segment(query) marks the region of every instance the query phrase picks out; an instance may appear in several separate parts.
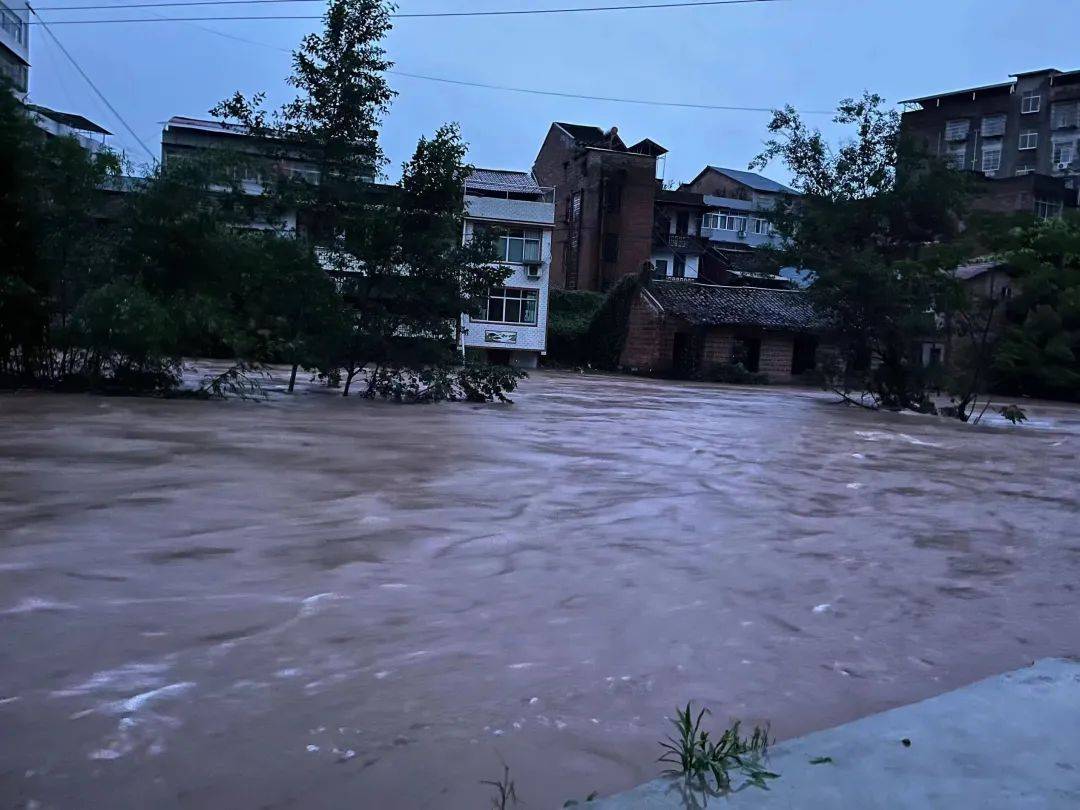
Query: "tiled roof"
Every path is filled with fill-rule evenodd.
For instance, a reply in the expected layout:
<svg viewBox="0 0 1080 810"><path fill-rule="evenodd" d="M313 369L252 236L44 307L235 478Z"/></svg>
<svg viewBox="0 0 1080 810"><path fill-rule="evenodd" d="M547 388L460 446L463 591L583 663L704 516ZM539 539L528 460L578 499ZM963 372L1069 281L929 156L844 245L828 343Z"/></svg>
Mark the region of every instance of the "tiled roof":
<svg viewBox="0 0 1080 810"><path fill-rule="evenodd" d="M714 166L710 166L709 168L755 190L765 192L791 194L800 194L796 190L754 172Z"/></svg>
<svg viewBox="0 0 1080 810"><path fill-rule="evenodd" d="M698 325L713 326L752 326L797 331L824 327L824 319L802 291L741 286L718 286L679 281L654 281L646 290L665 313Z"/></svg>
<svg viewBox="0 0 1080 810"><path fill-rule="evenodd" d="M517 171L482 169L474 170L466 182L468 187L492 191L504 191L528 194L542 194L543 190L529 173Z"/></svg>
<svg viewBox="0 0 1080 810"><path fill-rule="evenodd" d="M166 127L176 127L224 134L241 135L247 135L249 131L246 126L214 120L200 119L183 116L173 116L166 123Z"/></svg>

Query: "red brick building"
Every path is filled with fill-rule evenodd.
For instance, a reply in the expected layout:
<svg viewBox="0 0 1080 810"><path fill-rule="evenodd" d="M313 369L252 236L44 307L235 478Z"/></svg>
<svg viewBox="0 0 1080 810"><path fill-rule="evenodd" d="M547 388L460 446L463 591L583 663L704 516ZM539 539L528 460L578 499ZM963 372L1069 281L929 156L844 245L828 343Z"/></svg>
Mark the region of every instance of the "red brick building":
<svg viewBox="0 0 1080 810"><path fill-rule="evenodd" d="M631 309L626 340L620 360L621 367L638 372L687 376L706 375L717 366L740 363L749 371L765 373L771 383L793 382L816 367L819 344L823 338L823 322L803 291L742 286L720 286L681 281L655 281L643 289Z"/></svg>
<svg viewBox="0 0 1080 810"><path fill-rule="evenodd" d="M551 271L551 287L559 289L604 291L624 276L636 274L650 258L652 249L654 204L657 187L656 159L667 151L647 138L627 147L615 127L605 131L598 127L557 122L552 124L534 163L533 174L540 185L554 187L556 204Z"/></svg>

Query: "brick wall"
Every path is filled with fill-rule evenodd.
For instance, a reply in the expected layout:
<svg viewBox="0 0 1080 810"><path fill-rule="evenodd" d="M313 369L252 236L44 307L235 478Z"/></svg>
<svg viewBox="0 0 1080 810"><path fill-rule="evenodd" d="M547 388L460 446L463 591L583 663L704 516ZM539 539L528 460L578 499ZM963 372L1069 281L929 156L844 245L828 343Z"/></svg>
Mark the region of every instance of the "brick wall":
<svg viewBox="0 0 1080 810"><path fill-rule="evenodd" d="M777 383L787 383L792 381L792 367L794 340L791 335L772 333L763 333L761 340L761 348L759 364L759 371L767 375L770 382Z"/></svg>
<svg viewBox="0 0 1080 810"><path fill-rule="evenodd" d="M596 149L584 149L558 128L551 127L533 165L533 172L540 184L556 188L556 203L551 272L551 287L567 289L568 268L564 266L566 246L570 233L566 216L574 192L582 192L582 201L577 278L577 289L599 291L605 290L625 275L636 274L650 257L655 189L655 158L644 155ZM603 237L607 232L618 236L618 256L615 262L603 261ZM605 192L615 184L622 188L618 210L608 211L604 203Z"/></svg>
<svg viewBox="0 0 1080 810"><path fill-rule="evenodd" d="M672 324L662 317L643 295L639 295L631 307L628 323L627 336L620 359L620 366L629 370L648 373L661 373L670 369L672 358L674 328Z"/></svg>

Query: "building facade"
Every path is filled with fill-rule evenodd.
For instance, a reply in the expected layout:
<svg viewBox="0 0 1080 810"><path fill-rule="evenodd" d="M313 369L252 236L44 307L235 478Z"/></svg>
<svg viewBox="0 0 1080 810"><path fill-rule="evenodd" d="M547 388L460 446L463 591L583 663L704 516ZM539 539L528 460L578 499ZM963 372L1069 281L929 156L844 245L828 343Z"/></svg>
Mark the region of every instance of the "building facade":
<svg viewBox="0 0 1080 810"><path fill-rule="evenodd" d="M22 99L28 91L30 62L29 47L29 3L16 0L0 0L0 75L10 82L16 94Z"/></svg>
<svg viewBox="0 0 1080 810"><path fill-rule="evenodd" d="M477 169L465 183L466 219L464 225L464 238L467 242L482 235L495 241L499 264L512 270L503 286L490 290L481 314L474 317L462 315L461 332L463 351L481 353L486 361L534 368L546 350L548 296L551 274L555 215L554 188L540 186L531 174L514 171Z"/></svg>
<svg viewBox="0 0 1080 810"><path fill-rule="evenodd" d="M708 378L727 366L738 364L750 372L765 374L770 383L795 383L817 367L819 348L824 339L823 323L803 291L745 286L714 285L658 279L644 287L631 307L626 340L619 362L623 368L641 373Z"/></svg>
<svg viewBox="0 0 1080 810"><path fill-rule="evenodd" d="M994 182L986 184L974 207L985 210L1032 213L1040 217L1059 216L1065 207L1076 206L1080 189L1080 70L1066 71L1048 69L1012 75L1010 81L905 100L909 108L902 116L902 132L958 170L975 172ZM1033 176L1043 179L1021 180Z"/></svg>
<svg viewBox="0 0 1080 810"><path fill-rule="evenodd" d="M539 184L556 189L551 275L551 286L562 289L604 291L625 276L639 273L652 254L654 202L656 191L657 159L666 153L665 149L647 138L627 147L615 126L606 131L598 127L556 122L551 125L534 163L533 175Z"/></svg>

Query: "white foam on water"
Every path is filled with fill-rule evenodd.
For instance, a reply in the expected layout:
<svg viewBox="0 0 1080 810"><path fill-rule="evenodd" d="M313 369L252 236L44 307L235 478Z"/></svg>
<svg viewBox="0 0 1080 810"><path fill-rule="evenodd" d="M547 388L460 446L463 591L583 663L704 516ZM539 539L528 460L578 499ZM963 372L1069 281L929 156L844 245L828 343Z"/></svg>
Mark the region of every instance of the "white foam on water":
<svg viewBox="0 0 1080 810"><path fill-rule="evenodd" d="M118 701L107 705L113 712L125 714L135 713L148 706L160 701L180 695L188 691L196 685L193 681L174 683L138 694L124 700Z"/></svg>
<svg viewBox="0 0 1080 810"><path fill-rule="evenodd" d="M530 668L536 665L532 662L520 662L516 663L510 664L508 666L509 669L518 670Z"/></svg>
<svg viewBox="0 0 1080 810"><path fill-rule="evenodd" d="M322 605L328 602L342 600L347 598L339 594L331 592L324 592L307 597L302 600L299 615L301 617L309 617L318 614L322 609Z"/></svg>
<svg viewBox="0 0 1080 810"><path fill-rule="evenodd" d="M78 610L77 606L69 603L60 602L45 598L33 597L26 597L10 608L3 611L3 615L16 615L40 612L54 612Z"/></svg>
<svg viewBox="0 0 1080 810"><path fill-rule="evenodd" d="M815 606L812 610L813 613L823 613L831 609L831 603L824 603Z"/></svg>
<svg viewBox="0 0 1080 810"><path fill-rule="evenodd" d="M82 683L65 689L52 692L51 697L70 697L104 691L128 691L134 689L160 686L164 680L162 676L170 669L170 665L162 662L138 662L125 664L114 669L99 671Z"/></svg>

